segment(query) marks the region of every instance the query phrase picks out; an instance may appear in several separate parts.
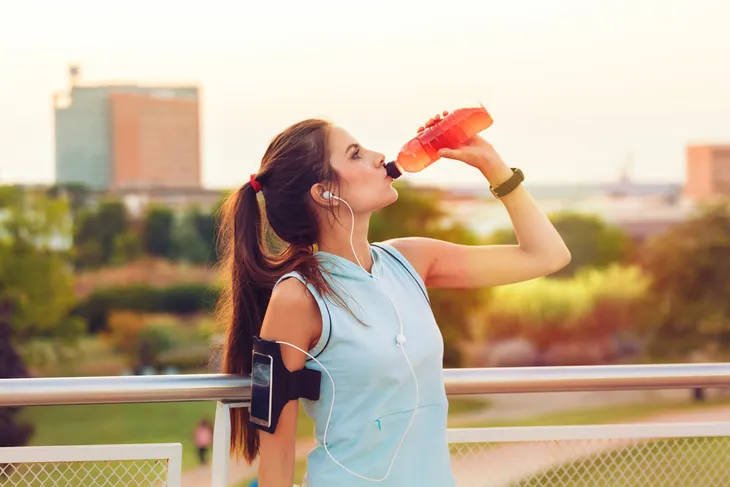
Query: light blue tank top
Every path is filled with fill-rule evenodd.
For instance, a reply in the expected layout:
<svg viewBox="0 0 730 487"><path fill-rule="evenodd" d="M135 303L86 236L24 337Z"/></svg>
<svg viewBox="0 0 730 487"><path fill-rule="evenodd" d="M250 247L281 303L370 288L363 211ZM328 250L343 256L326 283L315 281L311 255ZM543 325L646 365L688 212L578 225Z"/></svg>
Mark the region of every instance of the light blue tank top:
<svg viewBox="0 0 730 487"><path fill-rule="evenodd" d="M335 384L335 400L327 433L327 445L330 453L345 467L365 477L380 479L385 475L414 410L416 393L412 372L396 341L399 330L398 314L386 296L390 296L400 314L406 338L405 349L417 377L420 395L413 422L398 453L390 473L385 481L375 482L356 477L333 461L323 447L324 432L332 402L332 385L326 373L322 370L321 392L319 401L300 400L306 413L315 423L314 435L318 445L309 453L303 487L377 486L392 487L450 487L455 485L451 470L449 449L446 438L448 404L443 377L443 339L432 312L424 283L409 262L392 245L374 244L370 248L373 260L373 278L354 262L324 251L315 253L329 275L328 282L364 324L360 323L334 301L319 295L312 285L307 286L317 301L323 320L321 337L310 352L330 372ZM296 278L306 284L298 273L290 273L279 279ZM309 358L306 367L316 370L323 369Z"/></svg>

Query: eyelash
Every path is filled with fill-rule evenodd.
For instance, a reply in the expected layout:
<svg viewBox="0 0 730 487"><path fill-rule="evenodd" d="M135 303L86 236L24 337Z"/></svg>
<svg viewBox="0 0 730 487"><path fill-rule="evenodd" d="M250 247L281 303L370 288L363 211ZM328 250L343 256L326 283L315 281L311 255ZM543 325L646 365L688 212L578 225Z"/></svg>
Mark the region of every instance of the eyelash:
<svg viewBox="0 0 730 487"><path fill-rule="evenodd" d="M360 149L356 149L353 154L353 159L358 158L359 158Z"/></svg>

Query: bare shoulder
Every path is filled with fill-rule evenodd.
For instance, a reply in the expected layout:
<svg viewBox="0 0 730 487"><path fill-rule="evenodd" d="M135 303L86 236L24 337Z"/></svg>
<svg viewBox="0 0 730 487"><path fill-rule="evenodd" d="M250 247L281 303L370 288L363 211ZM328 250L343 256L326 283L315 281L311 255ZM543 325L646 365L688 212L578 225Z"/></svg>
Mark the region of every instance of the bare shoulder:
<svg viewBox="0 0 730 487"><path fill-rule="evenodd" d="M294 277L283 281L274 289L264 319L260 335L262 339L284 341L308 351L318 339L322 332L322 323L321 314L315 299L303 283ZM285 364L291 371L303 367L307 357L296 349L283 345L281 349Z"/></svg>
<svg viewBox="0 0 730 487"><path fill-rule="evenodd" d="M438 251L438 248L441 241L429 238L421 237L405 237L388 240L383 243L390 245L400 252L411 264L425 282L430 268Z"/></svg>

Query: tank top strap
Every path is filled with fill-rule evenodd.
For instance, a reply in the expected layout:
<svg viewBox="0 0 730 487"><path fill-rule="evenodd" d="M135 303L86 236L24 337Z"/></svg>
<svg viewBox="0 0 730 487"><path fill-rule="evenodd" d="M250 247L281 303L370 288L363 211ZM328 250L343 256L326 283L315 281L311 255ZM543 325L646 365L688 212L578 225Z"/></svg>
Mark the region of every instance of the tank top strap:
<svg viewBox="0 0 730 487"><path fill-rule="evenodd" d="M430 300L425 283L410 262L396 248L391 245L380 242L381 243L372 243L371 246L381 250L388 255L391 262L395 262L405 270L415 282L421 291L426 300L430 305Z"/></svg>
<svg viewBox="0 0 730 487"><path fill-rule="evenodd" d="M324 350L330 341L332 332L332 320L330 311L327 302L319 293L313 285L309 283L297 272L293 271L282 276L276 283L272 291L283 281L291 278L295 278L305 285L314 298L318 306L322 319L322 332L320 338L312 349L308 351L313 357L318 357ZM307 357L307 361L312 361L311 357Z"/></svg>

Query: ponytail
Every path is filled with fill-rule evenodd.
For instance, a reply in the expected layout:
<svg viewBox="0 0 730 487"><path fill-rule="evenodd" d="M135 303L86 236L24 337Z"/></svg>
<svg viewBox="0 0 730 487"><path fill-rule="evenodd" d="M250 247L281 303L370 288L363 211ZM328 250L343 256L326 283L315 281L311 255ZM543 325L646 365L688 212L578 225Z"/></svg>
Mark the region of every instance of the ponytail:
<svg viewBox="0 0 730 487"><path fill-rule="evenodd" d="M263 158L258 174L227 198L220 210L219 250L220 264L227 282L222 292L217 311L220 321L225 324L225 341L222 352L222 372L250 377L253 337L259 336L274 285L285 274L295 270L322 296L329 296L342 307L346 304L330 287L314 254L314 250L318 235L318 218L311 202L310 189L313 184L322 181L337 181L336 176L327 163L326 139L330 123L322 120L310 119L293 125L273 139ZM232 408L230 412L231 426L231 450L251 464L259 452L259 432L249 421L249 408ZM264 219L257 195L259 189L265 196L266 219Z"/></svg>
<svg viewBox="0 0 730 487"><path fill-rule="evenodd" d="M313 246L289 246L281 253L270 251L272 237L266 231L256 192L249 182L230 195L221 208L219 242L224 274L229 279L218 304L218 314L225 325L225 345L222 351L222 369L223 373L249 376L251 372L251 359L254 336L259 335L274 285L281 276L295 269L300 269L303 276L309 276L320 288L325 284L313 254ZM231 433L231 449L233 453L242 455L249 464L257 457L259 449L258 430L250 424L248 407L230 409Z"/></svg>
<svg viewBox="0 0 730 487"><path fill-rule="evenodd" d="M260 280L266 273L266 268L260 265L264 260L259 238L262 218L255 191L249 182L229 196L221 208L221 224L219 242L225 274L229 281L224 288L217 310L226 324L222 365L223 373L249 376L251 371L252 337L260 332L263 317L270 293L268 279ZM257 430L250 425L248 408L230 408L231 432L231 450L244 456L249 465L260 450ZM265 295L269 287L269 296Z"/></svg>

